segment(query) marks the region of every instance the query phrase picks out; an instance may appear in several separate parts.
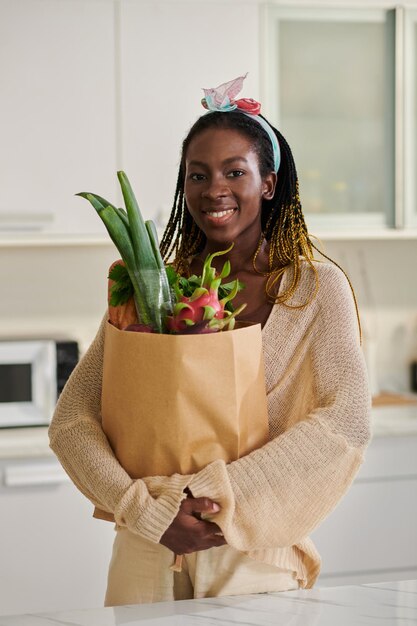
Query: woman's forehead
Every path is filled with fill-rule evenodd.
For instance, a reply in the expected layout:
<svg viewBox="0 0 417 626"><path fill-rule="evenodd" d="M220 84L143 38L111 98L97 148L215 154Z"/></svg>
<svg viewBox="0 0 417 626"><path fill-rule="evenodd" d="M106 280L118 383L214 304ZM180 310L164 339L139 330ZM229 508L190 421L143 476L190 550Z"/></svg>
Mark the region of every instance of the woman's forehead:
<svg viewBox="0 0 417 626"><path fill-rule="evenodd" d="M253 144L247 136L238 130L221 128L209 128L199 133L192 138L187 149L185 157L187 161L194 160L197 156L202 155L210 156L213 153L226 158L245 156L249 153L254 153Z"/></svg>

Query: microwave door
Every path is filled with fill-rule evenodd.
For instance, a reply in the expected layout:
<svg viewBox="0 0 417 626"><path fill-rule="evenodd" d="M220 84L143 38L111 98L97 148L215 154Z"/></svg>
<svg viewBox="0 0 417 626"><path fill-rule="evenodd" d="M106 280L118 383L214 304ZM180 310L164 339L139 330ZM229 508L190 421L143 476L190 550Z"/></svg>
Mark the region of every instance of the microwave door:
<svg viewBox="0 0 417 626"><path fill-rule="evenodd" d="M17 427L49 424L56 401L56 345L54 341L35 340L33 341L0 341L0 427Z"/></svg>

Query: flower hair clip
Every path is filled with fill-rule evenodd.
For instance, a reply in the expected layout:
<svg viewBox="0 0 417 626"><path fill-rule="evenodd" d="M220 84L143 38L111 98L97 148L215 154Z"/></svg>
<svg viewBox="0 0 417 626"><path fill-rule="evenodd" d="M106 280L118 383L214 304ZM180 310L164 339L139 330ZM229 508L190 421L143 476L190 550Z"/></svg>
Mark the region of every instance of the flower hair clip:
<svg viewBox="0 0 417 626"><path fill-rule="evenodd" d="M280 149L277 137L273 129L265 119L260 116L261 104L255 100L250 98L244 98L235 100L236 95L240 92L243 86L243 82L248 74L244 75L222 84L215 88L203 89L204 93L204 97L201 101L203 107L207 109L209 113L214 112L219 112L226 113L237 110L257 121L263 128L270 138L273 150L275 171L278 172L280 164Z"/></svg>
<svg viewBox="0 0 417 626"><path fill-rule="evenodd" d="M252 115L259 115L261 108L261 104L255 100L250 98L244 98L235 100L235 96L240 92L243 86L243 82L247 74L222 84L215 88L203 89L205 96L201 101L203 107L210 111L228 112L237 109Z"/></svg>

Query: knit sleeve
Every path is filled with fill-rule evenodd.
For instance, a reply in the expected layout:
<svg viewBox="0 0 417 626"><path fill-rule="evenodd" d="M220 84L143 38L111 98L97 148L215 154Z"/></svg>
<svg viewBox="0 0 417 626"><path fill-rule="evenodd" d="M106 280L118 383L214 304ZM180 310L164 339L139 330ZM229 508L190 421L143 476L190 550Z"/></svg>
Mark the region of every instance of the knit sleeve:
<svg viewBox="0 0 417 626"><path fill-rule="evenodd" d="M190 477L177 475L166 479L157 497L151 497L143 480L132 480L117 460L101 427L101 416L100 412L101 400L102 370L106 316L103 320L98 332L90 347L73 372L60 396L49 430L50 446L77 488L96 506L102 510L113 514L118 525L125 526L131 531L155 542L159 540L178 512L181 501L185 498L184 489Z"/></svg>
<svg viewBox="0 0 417 626"><path fill-rule="evenodd" d="M350 287L343 273L333 266L326 264L319 270L320 286L316 300L309 350L315 401L314 406L293 425L258 450L228 465L219 460L209 465L191 479L189 487L195 497L206 496L219 503L222 509L215 517L216 523L220 526L229 545L241 551L261 550L266 548L292 546L306 538L335 507L352 482L359 468L370 436L369 429L370 398L368 390L366 370L360 345L356 312ZM293 380L295 394L303 394L303 380Z"/></svg>

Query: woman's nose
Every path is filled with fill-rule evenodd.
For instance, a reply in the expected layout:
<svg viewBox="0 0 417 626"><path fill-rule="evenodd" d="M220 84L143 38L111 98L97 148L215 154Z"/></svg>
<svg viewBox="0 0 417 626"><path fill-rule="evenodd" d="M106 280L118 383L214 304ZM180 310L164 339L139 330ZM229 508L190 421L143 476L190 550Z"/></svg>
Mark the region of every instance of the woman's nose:
<svg viewBox="0 0 417 626"><path fill-rule="evenodd" d="M214 200L225 196L228 194L229 190L228 186L224 180L213 179L209 180L202 193L202 196L210 200Z"/></svg>

